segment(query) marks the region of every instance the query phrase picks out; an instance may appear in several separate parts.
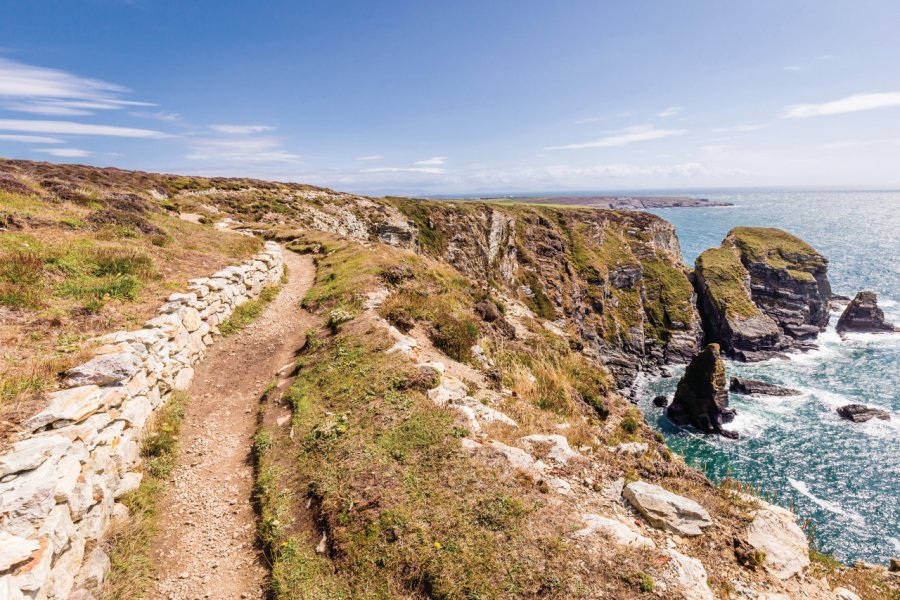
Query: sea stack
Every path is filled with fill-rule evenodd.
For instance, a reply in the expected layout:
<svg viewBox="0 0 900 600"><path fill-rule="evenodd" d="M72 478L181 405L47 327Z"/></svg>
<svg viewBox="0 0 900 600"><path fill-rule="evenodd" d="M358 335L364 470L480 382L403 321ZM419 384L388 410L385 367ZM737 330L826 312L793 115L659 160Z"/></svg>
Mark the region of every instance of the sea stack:
<svg viewBox="0 0 900 600"><path fill-rule="evenodd" d="M690 425L707 434L717 434L730 438L737 438L738 434L724 429L723 425L733 420L736 412L728 407L728 383L724 364L718 344L713 343L708 345L692 359L678 385L671 405L667 409L667 415L672 422L679 425Z"/></svg>
<svg viewBox="0 0 900 600"><path fill-rule="evenodd" d="M828 324L831 290L827 275L827 259L801 239L779 229L738 227L730 231L719 247L707 250L698 257L694 271L700 311L707 341L719 343L727 354L739 360L752 361L764 360L789 350L813 348L813 339Z"/></svg>
<svg viewBox="0 0 900 600"><path fill-rule="evenodd" d="M837 328L838 333L853 332L859 332L878 333L899 331L897 327L885 321L884 312L877 306L877 294L872 291L860 291L846 307L838 321Z"/></svg>

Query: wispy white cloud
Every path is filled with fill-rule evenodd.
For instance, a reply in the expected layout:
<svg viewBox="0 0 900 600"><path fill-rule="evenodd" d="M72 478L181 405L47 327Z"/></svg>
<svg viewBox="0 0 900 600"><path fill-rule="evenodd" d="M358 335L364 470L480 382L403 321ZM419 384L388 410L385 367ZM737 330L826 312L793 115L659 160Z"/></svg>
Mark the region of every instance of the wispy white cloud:
<svg viewBox="0 0 900 600"><path fill-rule="evenodd" d="M764 128L766 125L752 124L743 124L727 127L714 128L711 131L715 133L742 133L754 131Z"/></svg>
<svg viewBox="0 0 900 600"><path fill-rule="evenodd" d="M126 100L122 98L131 91L126 87L94 79L81 77L61 70L28 65L0 57L0 104L7 110L52 116L79 116L88 115L98 110L115 110L135 106L154 106L150 103Z"/></svg>
<svg viewBox="0 0 900 600"><path fill-rule="evenodd" d="M167 134L153 130L84 123L67 121L0 119L0 131L11 131L35 133L55 134L88 135L139 138L160 138L169 137Z"/></svg>
<svg viewBox="0 0 900 600"><path fill-rule="evenodd" d="M888 92L884 93L866 93L853 95L834 101L817 104L798 104L785 107L780 116L784 118L802 118L856 112L881 108L900 106L900 92Z"/></svg>
<svg viewBox="0 0 900 600"><path fill-rule="evenodd" d="M276 130L274 126L262 125L245 125L223 124L218 124L216 125L212 125L208 128L217 133L229 135L247 135Z"/></svg>
<svg viewBox="0 0 900 600"><path fill-rule="evenodd" d="M784 71L793 72L800 71L804 70L804 67L796 65L790 65L782 67L783 72Z"/></svg>
<svg viewBox="0 0 900 600"><path fill-rule="evenodd" d="M426 167L381 167L379 168L370 168L361 170L360 173L411 173L434 174L441 174L445 173L445 170L440 168Z"/></svg>
<svg viewBox="0 0 900 600"><path fill-rule="evenodd" d="M48 154L55 157L68 158L77 158L91 156L93 153L86 150L74 148L46 148L44 149L35 149L34 151Z"/></svg>
<svg viewBox="0 0 900 600"><path fill-rule="evenodd" d="M661 118L666 118L674 116L682 112L684 108L680 106L672 106L658 113L657 112L657 116Z"/></svg>
<svg viewBox="0 0 900 600"><path fill-rule="evenodd" d="M56 138L41 136L14 134L0 134L0 141L30 143L43 144L55 144L64 143L64 140Z"/></svg>
<svg viewBox="0 0 900 600"><path fill-rule="evenodd" d="M556 146L550 146L543 149L548 150L568 150L611 147L621 146L637 142L648 141L685 134L688 130L680 129L658 129L648 125L632 127L615 132L608 136L585 142Z"/></svg>
<svg viewBox="0 0 900 600"><path fill-rule="evenodd" d="M384 156L380 155L368 155L366 156L361 156L356 158L356 160L361 161L373 161L382 160Z"/></svg>
<svg viewBox="0 0 900 600"><path fill-rule="evenodd" d="M447 157L440 156L436 156L431 158L417 161L414 162L415 165L426 166L433 166L442 165L446 163Z"/></svg>
<svg viewBox="0 0 900 600"><path fill-rule="evenodd" d="M216 138L194 139L190 140L191 150L185 157L192 160L219 161L231 163L252 162L273 162L294 163L299 162L301 157L282 149L281 141L276 138L268 137L242 137L238 138Z"/></svg>
<svg viewBox="0 0 900 600"><path fill-rule="evenodd" d="M634 115L634 111L624 111L620 113L584 118L574 121L574 124L586 124L605 121L618 118L626 118Z"/></svg>
<svg viewBox="0 0 900 600"><path fill-rule="evenodd" d="M180 121L184 118L179 114L167 111L133 111L128 114L140 118L169 122L175 122Z"/></svg>

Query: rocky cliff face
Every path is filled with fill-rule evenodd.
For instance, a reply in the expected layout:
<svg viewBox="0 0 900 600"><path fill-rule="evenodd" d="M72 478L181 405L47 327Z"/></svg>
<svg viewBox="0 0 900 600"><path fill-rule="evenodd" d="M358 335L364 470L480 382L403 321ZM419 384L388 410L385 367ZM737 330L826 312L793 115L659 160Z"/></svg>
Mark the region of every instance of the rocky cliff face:
<svg viewBox="0 0 900 600"><path fill-rule="evenodd" d="M423 252L444 260L473 279L498 288L507 295L526 304L535 314L582 341L587 351L603 357L624 388L632 383L637 372L670 362L687 362L697 350L701 335L700 320L695 308L695 295L684 267L674 226L651 214L610 211L470 203L445 203L396 199L388 199L419 230L419 246Z"/></svg>
<svg viewBox="0 0 900 600"><path fill-rule="evenodd" d="M741 360L763 360L783 351L813 347L813 340L828 323L828 306L831 290L827 275L827 259L799 238L778 229L740 227L732 230L718 248L707 250L698 257L695 266L695 283L699 296L699 307L708 341L720 343L727 353Z"/></svg>
<svg viewBox="0 0 900 600"><path fill-rule="evenodd" d="M877 306L877 293L870 291L860 291L842 312L837 325L838 333L851 332L893 332L898 330L895 326L885 321L884 312Z"/></svg>
<svg viewBox="0 0 900 600"><path fill-rule="evenodd" d="M734 419L735 411L728 408L728 385L724 362L721 357L719 345L710 344L692 359L678 385L672 403L667 410L667 416L677 425L691 425L705 433L715 433L731 438L737 438L737 433L725 430L722 426Z"/></svg>

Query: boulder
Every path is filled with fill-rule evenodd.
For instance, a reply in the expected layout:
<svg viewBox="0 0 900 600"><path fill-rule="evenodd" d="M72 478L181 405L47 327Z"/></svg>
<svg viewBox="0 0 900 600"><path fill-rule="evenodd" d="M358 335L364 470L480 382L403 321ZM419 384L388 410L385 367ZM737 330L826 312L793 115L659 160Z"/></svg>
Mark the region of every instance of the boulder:
<svg viewBox="0 0 900 600"><path fill-rule="evenodd" d="M80 422L96 412L102 407L105 396L96 385L85 385L55 392L48 394L48 407L22 424L33 431L57 421L63 421Z"/></svg>
<svg viewBox="0 0 900 600"><path fill-rule="evenodd" d="M872 291L860 291L847 306L841 315L837 324L838 333L853 332L879 333L900 331L897 327L885 321L884 312L877 306L877 294Z"/></svg>
<svg viewBox="0 0 900 600"><path fill-rule="evenodd" d="M725 430L722 426L734 419L735 411L728 408L728 393L725 369L718 344L710 344L692 359L678 385L672 402L667 409L667 415L672 422L678 425L691 425L704 433L714 433L731 438L737 438L737 433Z"/></svg>
<svg viewBox="0 0 900 600"><path fill-rule="evenodd" d="M570 460L582 456L570 448L567 437L560 435L547 435L535 434L521 438L522 444L534 455L539 456L548 461L561 465L566 465Z"/></svg>
<svg viewBox="0 0 900 600"><path fill-rule="evenodd" d="M0 480L8 475L37 468L52 456L60 456L72 445L72 441L62 436L53 435L51 436L30 438L19 442L14 445L12 451L0 457Z"/></svg>
<svg viewBox="0 0 900 600"><path fill-rule="evenodd" d="M661 408L665 408L668 404L669 400L665 395L657 395L653 400L653 405Z"/></svg>
<svg viewBox="0 0 900 600"><path fill-rule="evenodd" d="M623 546L637 548L655 548L654 542L649 538L637 532L629 525L618 520L594 514L586 513L583 517L586 527L575 532L574 536L581 538L591 536L598 532L608 537L618 544Z"/></svg>
<svg viewBox="0 0 900 600"><path fill-rule="evenodd" d="M890 420L890 413L885 410L871 407L861 404L850 404L839 407L836 411L838 415L845 419L858 423L862 423L870 420L874 418L881 420Z"/></svg>
<svg viewBox="0 0 900 600"><path fill-rule="evenodd" d="M474 308L484 321L489 322L493 322L501 318L501 314L499 309L495 303L489 300L484 300L477 303Z"/></svg>
<svg viewBox="0 0 900 600"><path fill-rule="evenodd" d="M837 587L832 590L834 594L836 600L861 600L859 596L853 592L845 588L841 587Z"/></svg>
<svg viewBox="0 0 900 600"><path fill-rule="evenodd" d="M729 390L736 393L753 396L761 395L770 396L794 396L803 394L798 390L784 387L769 383L756 380L732 377L730 383Z"/></svg>
<svg viewBox="0 0 900 600"><path fill-rule="evenodd" d="M104 386L119 383L129 379L139 371L142 365L141 360L134 354L130 352L121 352L98 356L83 364L68 370L66 377L66 383L71 387L90 385Z"/></svg>
<svg viewBox="0 0 900 600"><path fill-rule="evenodd" d="M765 569L779 579L786 580L800 572L810 564L808 543L806 535L796 522L795 516L789 510L769 504L765 509L756 511L747 532L746 541L758 551L765 553L763 564Z"/></svg>
<svg viewBox="0 0 900 600"><path fill-rule="evenodd" d="M770 358L790 349L805 349L828 322L831 290L827 275L827 259L799 238L779 229L746 227L739 227L730 231L720 246L703 252L695 263L694 279L698 295L698 306L708 340L721 344L726 353L740 360L753 361Z"/></svg>
<svg viewBox="0 0 900 600"><path fill-rule="evenodd" d="M708 586L708 575L702 563L697 559L685 555L673 549L668 549L666 552L670 560L666 565L664 577L667 583L680 590L683 598L694 600L716 600L716 596Z"/></svg>
<svg viewBox="0 0 900 600"><path fill-rule="evenodd" d="M696 536L703 533L702 529L712 525L712 520L708 512L697 502L670 492L659 486L644 482L638 481L626 485L622 495L647 519L652 526L684 536Z"/></svg>

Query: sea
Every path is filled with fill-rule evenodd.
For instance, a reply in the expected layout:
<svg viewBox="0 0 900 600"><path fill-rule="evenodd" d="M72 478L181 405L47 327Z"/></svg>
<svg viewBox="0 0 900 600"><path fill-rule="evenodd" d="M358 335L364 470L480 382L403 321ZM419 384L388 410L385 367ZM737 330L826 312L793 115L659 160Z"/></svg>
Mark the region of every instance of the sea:
<svg viewBox="0 0 900 600"><path fill-rule="evenodd" d="M672 369L673 377L649 381L639 403L649 422L666 437L668 444L691 464L702 469L717 483L728 477L750 484L782 505L793 508L802 522L809 520L815 547L845 562L864 561L886 564L890 557L900 557L900 334L852 334L843 338L834 331L839 312L832 312L828 329L818 336L819 349L753 364L727 362L728 375L762 380L803 391L796 397L747 397L731 393L730 404L739 415L728 427L739 432L738 440L702 435L692 429L674 427L650 400L657 394L671 395L684 368ZM703 250L718 245L730 229L739 225L783 228L808 242L829 259L828 275L835 293L852 297L858 290L874 290L888 319L900 325L900 191L864 191L824 192L782 191L683 194L734 203L730 208L673 208L652 211L675 225L685 260L690 266ZM891 421L871 420L860 425L839 418L835 409L847 403L860 403L888 410Z"/></svg>

